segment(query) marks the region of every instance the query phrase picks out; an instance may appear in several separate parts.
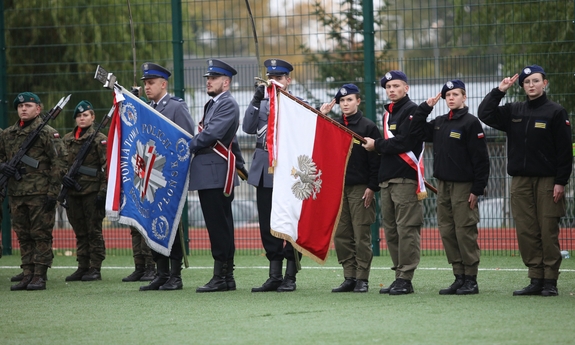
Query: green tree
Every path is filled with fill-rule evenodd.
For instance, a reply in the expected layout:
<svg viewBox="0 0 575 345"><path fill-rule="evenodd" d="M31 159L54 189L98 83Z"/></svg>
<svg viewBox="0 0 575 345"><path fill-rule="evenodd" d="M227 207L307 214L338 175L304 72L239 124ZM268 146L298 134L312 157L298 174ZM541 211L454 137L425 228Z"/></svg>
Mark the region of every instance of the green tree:
<svg viewBox="0 0 575 345"><path fill-rule="evenodd" d="M72 97L65 110L51 125L57 128L72 128L75 124L71 115L76 104L81 100L86 99L93 103L98 112L98 119L105 114L111 105L112 99L110 91L103 88L93 77L97 66L101 65L118 77L118 82L126 87L132 86L133 80L132 48L128 6L126 0L30 0L24 1L4 0L9 99L13 99L19 92L30 91L38 93L48 111L61 97L71 93ZM171 11L153 3L133 0L131 6L136 40L137 62L137 76L141 74L140 66L143 62L151 60L163 63L170 58L172 49L166 42L170 42L171 26L164 23L171 21ZM10 124L16 120L17 113L10 111ZM156 14L152 19L150 13Z"/></svg>
<svg viewBox="0 0 575 345"><path fill-rule="evenodd" d="M333 9L326 7L322 1L316 0L313 6L312 14L316 16L319 26L325 28L326 41L325 47L316 52L306 44L301 44L301 49L305 55L306 63L313 63L314 68L317 69L315 80L330 88L336 88L345 83L361 83L357 86L361 88L364 75L364 71L363 16L361 3L351 0L342 0L339 5L339 9ZM376 64L376 76L381 77L387 69L383 64ZM385 59L386 53L385 49L376 52L373 58L377 61ZM317 100L310 92L306 97L319 105L327 100ZM381 22L376 17L374 25L380 26ZM381 102L377 101L379 109L382 105ZM363 103L359 108L364 111ZM331 96L335 96L334 92Z"/></svg>
<svg viewBox="0 0 575 345"><path fill-rule="evenodd" d="M561 0L511 2L503 0L484 0L476 1L471 4L467 1L455 0L456 14L455 19L457 36L467 40L472 37L483 54L500 53L498 63L502 65L502 77L518 74L525 65L540 64L545 70L550 83L548 92L553 100L563 105L571 115L575 115L575 99L572 94L575 87L573 75L575 68L575 61L571 55L575 51L574 28L573 24L574 2ZM522 100L524 94L517 84L508 94Z"/></svg>

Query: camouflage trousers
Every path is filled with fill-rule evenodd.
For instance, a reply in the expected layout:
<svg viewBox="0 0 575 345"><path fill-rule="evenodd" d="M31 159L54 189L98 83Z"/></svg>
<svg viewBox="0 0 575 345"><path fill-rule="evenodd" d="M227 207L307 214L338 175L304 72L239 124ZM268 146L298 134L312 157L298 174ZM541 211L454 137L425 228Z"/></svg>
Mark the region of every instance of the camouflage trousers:
<svg viewBox="0 0 575 345"><path fill-rule="evenodd" d="M132 239L132 245L134 261L135 265L146 265L146 266L154 264L152 253L152 251L145 241L144 237L140 233L136 228L130 226L130 232Z"/></svg>
<svg viewBox="0 0 575 345"><path fill-rule="evenodd" d="M101 268L102 261L105 259L106 252L105 243L102 232L102 223L105 216L105 208L98 209L95 205L96 198L98 193L94 192L85 195L67 196L68 209L66 211L68 219L74 231L76 238L78 268Z"/></svg>
<svg viewBox="0 0 575 345"><path fill-rule="evenodd" d="M17 236L20 247L21 255L21 266L25 275L33 274L38 275L45 275L47 270L51 265L54 257L52 249L52 233L55 221L55 209L45 211L44 208L46 201L45 195L34 195L30 196L10 196L9 200L12 222L12 226Z"/></svg>

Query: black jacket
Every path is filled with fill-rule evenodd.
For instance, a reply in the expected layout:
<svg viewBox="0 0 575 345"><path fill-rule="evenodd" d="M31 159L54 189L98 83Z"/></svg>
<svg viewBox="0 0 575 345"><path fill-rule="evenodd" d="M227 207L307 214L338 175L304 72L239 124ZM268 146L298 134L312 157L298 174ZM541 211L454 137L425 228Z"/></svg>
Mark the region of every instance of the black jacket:
<svg viewBox="0 0 575 345"><path fill-rule="evenodd" d="M368 188L376 192L380 190L378 183L378 175L380 159L376 152L370 152L364 149L360 143L354 143L351 154L348 161L345 179L345 185L353 185L366 184ZM374 139L381 138L381 134L378 129L375 123L369 119L363 117L362 112L358 111L357 113L347 118L348 125L344 124L343 116L337 121L352 131L363 137L369 137Z"/></svg>
<svg viewBox="0 0 575 345"><path fill-rule="evenodd" d="M406 178L418 181L416 169L414 169L399 156L400 153L412 151L418 158L423 148L421 134L417 127L411 125L412 116L415 112L417 106L407 95L398 102L394 104L392 113L388 120L388 126L394 137L389 139L381 138L375 140L375 149L381 155L381 159L378 180L380 183L393 178ZM389 108L389 105L385 105L386 112Z"/></svg>
<svg viewBox="0 0 575 345"><path fill-rule="evenodd" d="M480 121L474 116L468 113L468 106L454 111L441 116L424 124L423 129L424 141L433 143L434 169L434 177L442 181L461 182L473 182L470 192L476 195L483 195L489 176L489 157L484 133ZM433 109L424 101L417 109L415 117L424 121Z"/></svg>
<svg viewBox="0 0 575 345"><path fill-rule="evenodd" d="M560 105L549 100L545 93L536 99L519 102L508 103L499 107L499 103L506 94L495 87L484 99L479 106L479 118L487 125L507 133L508 147L508 163L507 170L509 175L514 176L549 177L555 177L555 184L566 185L572 171L572 144L570 124L566 110Z"/></svg>

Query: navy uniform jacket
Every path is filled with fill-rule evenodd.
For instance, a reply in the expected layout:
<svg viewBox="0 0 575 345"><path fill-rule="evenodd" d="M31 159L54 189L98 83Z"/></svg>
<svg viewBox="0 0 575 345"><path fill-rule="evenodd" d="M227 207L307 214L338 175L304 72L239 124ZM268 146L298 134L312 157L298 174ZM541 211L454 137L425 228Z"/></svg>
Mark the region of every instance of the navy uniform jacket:
<svg viewBox="0 0 575 345"><path fill-rule="evenodd" d="M416 133L414 126L411 126L411 117L418 106L407 95L393 106L393 111L388 120L388 124L390 131L394 134L394 138L386 139L383 138L375 139L375 149L381 156L381 162L378 180L380 183L395 178L405 178L418 181L417 171L414 169L399 156L400 153L412 151L418 158L422 150L422 146L421 133ZM384 106L387 112L389 104Z"/></svg>
<svg viewBox="0 0 575 345"><path fill-rule="evenodd" d="M378 184L378 175L380 163L380 156L374 151L367 151L359 144L354 143L351 154L349 158L346 171L345 182L345 186L358 185L365 185L374 192L378 192L380 188ZM360 110L357 113L347 118L349 124L346 126L342 116L337 121L352 131L359 135L376 139L381 138L381 134L374 122L364 117Z"/></svg>
<svg viewBox="0 0 575 345"><path fill-rule="evenodd" d="M234 142L234 146L233 151L236 157L236 166L243 166L243 159L235 138L237 129L239 128L239 106L234 98L229 91L224 91L217 99L204 115L203 122L203 130L194 136L190 149L194 156L191 163L191 176L189 190L200 190L220 188L224 188L227 170L227 161L225 160L212 150L213 145L219 140L224 146L229 147L230 143ZM234 171L234 185L238 186L240 182L237 175Z"/></svg>
<svg viewBox="0 0 575 345"><path fill-rule="evenodd" d="M424 134L424 141L433 143L434 169L433 176L442 181L459 182L473 182L470 192L476 195L483 195L489 176L489 157L484 133L480 121L474 116L468 113L468 107L452 111L451 120L448 114L440 116L429 122L425 122L423 126ZM417 109L414 116L424 121L433 109L424 101Z"/></svg>
<svg viewBox="0 0 575 345"><path fill-rule="evenodd" d="M273 174L268 173L269 161L269 152L263 149L266 139L269 111L269 99L263 99L260 104L260 109L256 108L251 102L246 110L242 125L243 131L248 134L257 134L256 143L256 148L253 155L253 159L249 171L248 184L258 187L262 176L263 176L263 187L269 188L273 188Z"/></svg>
<svg viewBox="0 0 575 345"><path fill-rule="evenodd" d="M548 177L555 177L555 184L566 185L572 171L572 143L570 125L566 110L558 104L549 100L545 93L536 99L522 102L507 103L499 107L499 103L506 94L495 87L484 99L479 106L479 118L487 125L507 133L508 147L508 164L507 168L509 176Z"/></svg>
<svg viewBox="0 0 575 345"><path fill-rule="evenodd" d="M188 107L184 100L178 97L173 97L167 94L160 101L157 105L155 109L163 115L189 133L193 135L195 130L195 125L193 120L189 112Z"/></svg>

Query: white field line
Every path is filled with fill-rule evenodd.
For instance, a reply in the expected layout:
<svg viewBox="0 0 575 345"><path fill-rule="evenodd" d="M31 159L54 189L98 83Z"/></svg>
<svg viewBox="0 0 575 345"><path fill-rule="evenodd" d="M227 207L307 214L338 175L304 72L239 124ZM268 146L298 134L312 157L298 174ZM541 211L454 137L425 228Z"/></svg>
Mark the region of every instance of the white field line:
<svg viewBox="0 0 575 345"><path fill-rule="evenodd" d="M490 271L513 272L522 272L527 270L527 268L479 268L479 271ZM302 270L342 270L340 266L335 267L333 266L302 266ZM418 267L417 270L440 271L451 271L451 267ZM134 266L117 267L119 266L111 267L103 266L102 270L126 270L133 269ZM263 269L268 270L269 266L235 266L235 269ZM212 270L214 266L191 266L186 269L199 270ZM50 269L76 269L78 266L54 266ZM371 267L371 270L387 270L392 269L389 267ZM0 269L19 269L19 266L0 266ZM560 272L575 272L575 269L560 269Z"/></svg>

